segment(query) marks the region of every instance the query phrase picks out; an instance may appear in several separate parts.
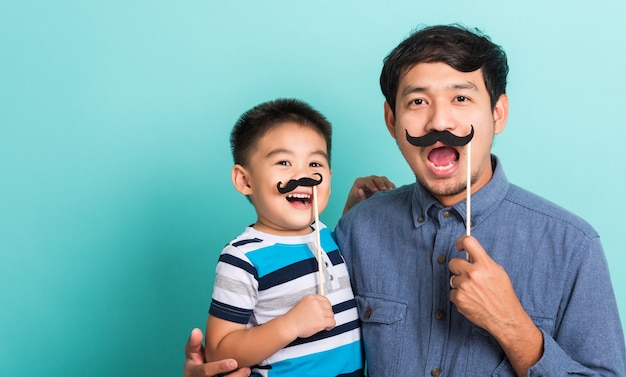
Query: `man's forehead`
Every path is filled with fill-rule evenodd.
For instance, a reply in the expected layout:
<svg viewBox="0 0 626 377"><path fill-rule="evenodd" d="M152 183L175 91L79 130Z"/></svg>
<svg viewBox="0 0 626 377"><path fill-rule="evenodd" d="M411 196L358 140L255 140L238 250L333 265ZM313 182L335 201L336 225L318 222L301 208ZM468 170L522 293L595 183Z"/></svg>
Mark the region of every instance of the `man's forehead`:
<svg viewBox="0 0 626 377"><path fill-rule="evenodd" d="M426 92L432 90L475 90L477 91L486 88L483 75L481 69L469 72L465 72L459 71L444 63L419 63L403 71L399 78L398 94L404 96L413 93Z"/></svg>

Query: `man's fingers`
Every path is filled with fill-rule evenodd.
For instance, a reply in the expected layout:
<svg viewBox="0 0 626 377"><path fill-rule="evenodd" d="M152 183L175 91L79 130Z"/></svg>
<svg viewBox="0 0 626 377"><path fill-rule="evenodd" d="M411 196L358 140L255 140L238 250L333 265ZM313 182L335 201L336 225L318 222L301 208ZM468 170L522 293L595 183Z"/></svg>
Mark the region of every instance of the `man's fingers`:
<svg viewBox="0 0 626 377"><path fill-rule="evenodd" d="M237 367L237 362L231 358L223 360L196 365L190 367L185 376L194 377L213 377L217 376L234 377L244 377L250 375L250 368L244 368L234 371Z"/></svg>
<svg viewBox="0 0 626 377"><path fill-rule="evenodd" d="M377 185L379 189L384 191L394 189L396 188L395 184L389 180L386 176L380 176L377 181Z"/></svg>
<svg viewBox="0 0 626 377"><path fill-rule="evenodd" d="M204 353L203 349L202 344L203 335L201 330L197 328L194 328L191 333L185 345L185 354L187 360L193 360L202 363L204 362Z"/></svg>
<svg viewBox="0 0 626 377"><path fill-rule="evenodd" d="M369 178L372 185L368 187L372 191L374 192L379 191L385 191L396 188L395 187L395 186L387 177L383 176L371 176L367 178Z"/></svg>
<svg viewBox="0 0 626 377"><path fill-rule="evenodd" d="M214 374L223 373L232 371L237 368L237 364L238 365L236 361L232 359L225 359L227 360L222 360L215 363L210 363L206 365L211 367L206 369L208 370L207 371Z"/></svg>
<svg viewBox="0 0 626 377"><path fill-rule="evenodd" d="M489 258L485 250L475 237L466 235L462 235L457 239L456 243L456 247L458 251L466 251L469 256L471 261L474 263L480 262L485 260L485 258Z"/></svg>

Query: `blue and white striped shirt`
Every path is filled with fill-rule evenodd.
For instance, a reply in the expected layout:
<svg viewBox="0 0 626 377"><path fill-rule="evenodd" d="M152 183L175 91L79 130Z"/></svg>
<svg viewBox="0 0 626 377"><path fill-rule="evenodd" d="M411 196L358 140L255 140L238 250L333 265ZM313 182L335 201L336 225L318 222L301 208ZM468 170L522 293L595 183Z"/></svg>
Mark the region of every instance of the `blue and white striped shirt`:
<svg viewBox="0 0 626 377"><path fill-rule="evenodd" d="M223 249L217 265L213 297L209 314L218 318L252 327L261 325L287 312L306 295L317 293L319 283L316 240L315 232L306 235L285 237L268 234L249 227ZM359 322L354 298L346 266L328 229L321 223L320 236L325 268L325 295L331 302L335 315L336 327L329 331L322 331L306 339L298 339L259 364L265 368L252 369L260 376L286 375L303 376L363 376L363 361Z"/></svg>

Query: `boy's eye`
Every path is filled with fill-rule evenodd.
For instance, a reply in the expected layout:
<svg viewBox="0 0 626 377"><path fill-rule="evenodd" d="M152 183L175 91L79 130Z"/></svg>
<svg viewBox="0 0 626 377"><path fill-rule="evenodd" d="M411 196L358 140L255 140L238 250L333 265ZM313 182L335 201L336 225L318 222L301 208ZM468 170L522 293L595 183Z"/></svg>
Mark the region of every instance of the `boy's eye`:
<svg viewBox="0 0 626 377"><path fill-rule="evenodd" d="M322 164L317 162L313 162L309 164L311 165L309 166L314 167L322 167Z"/></svg>
<svg viewBox="0 0 626 377"><path fill-rule="evenodd" d="M291 164L287 161L280 161L276 164L284 166L288 166Z"/></svg>
<svg viewBox="0 0 626 377"><path fill-rule="evenodd" d="M419 105L420 105L424 103L424 100L422 99L414 99L413 101L412 99L412 104Z"/></svg>

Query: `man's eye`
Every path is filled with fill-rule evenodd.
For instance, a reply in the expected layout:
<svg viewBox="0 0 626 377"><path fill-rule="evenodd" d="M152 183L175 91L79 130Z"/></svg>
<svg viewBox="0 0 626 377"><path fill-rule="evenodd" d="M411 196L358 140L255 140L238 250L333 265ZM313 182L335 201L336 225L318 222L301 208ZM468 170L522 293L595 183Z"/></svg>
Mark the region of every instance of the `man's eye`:
<svg viewBox="0 0 626 377"><path fill-rule="evenodd" d="M413 101L412 99L412 104L418 105L422 105L424 103L423 99L414 99Z"/></svg>
<svg viewBox="0 0 626 377"><path fill-rule="evenodd" d="M463 102L467 101L467 98L464 96L457 96L457 102Z"/></svg>

